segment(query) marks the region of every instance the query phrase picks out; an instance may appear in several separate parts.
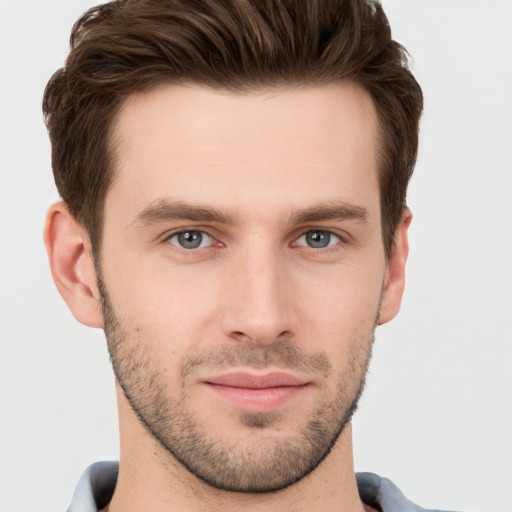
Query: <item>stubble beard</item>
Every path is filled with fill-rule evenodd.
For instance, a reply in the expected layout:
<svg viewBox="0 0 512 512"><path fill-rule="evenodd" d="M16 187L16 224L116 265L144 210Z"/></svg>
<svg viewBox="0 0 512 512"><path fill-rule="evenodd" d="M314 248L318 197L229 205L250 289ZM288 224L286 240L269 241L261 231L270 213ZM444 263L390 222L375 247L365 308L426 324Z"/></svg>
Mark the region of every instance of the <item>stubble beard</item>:
<svg viewBox="0 0 512 512"><path fill-rule="evenodd" d="M299 481L315 470L328 455L356 410L365 385L365 379L371 356L373 338L358 341L342 375L334 376L328 358L322 354L304 354L290 342L277 342L263 347L242 344L192 357L182 365L180 373L183 385L178 397L173 397L168 393L165 379L160 374L147 342L122 325L115 314L102 280L98 278L106 338L115 376L129 404L147 431L171 457L202 481L219 490L246 493L265 493L279 491ZM238 418L239 424L260 434L256 441L246 442L230 438L224 439L212 438L207 431L207 422L200 423L193 410L187 408L187 378L196 368L207 364L219 369L239 365L261 369L269 366L318 372L338 381L332 397L319 405L299 432L292 438L276 438L269 429L280 421L279 412L261 413L241 412Z"/></svg>

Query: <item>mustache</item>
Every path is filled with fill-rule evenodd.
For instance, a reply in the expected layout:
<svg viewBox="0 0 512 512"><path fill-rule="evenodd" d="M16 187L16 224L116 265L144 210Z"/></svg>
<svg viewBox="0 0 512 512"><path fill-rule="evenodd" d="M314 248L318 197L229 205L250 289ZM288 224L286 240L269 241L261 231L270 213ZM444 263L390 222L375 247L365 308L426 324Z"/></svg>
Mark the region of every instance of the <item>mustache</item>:
<svg viewBox="0 0 512 512"><path fill-rule="evenodd" d="M260 370L274 366L285 369L295 370L311 374L320 374L326 378L331 374L332 368L328 358L325 354L312 351L304 351L292 343L284 341L277 341L271 344L263 346L246 343L222 347L218 349L204 351L187 359L181 368L181 377L185 378L194 373L197 368L221 370L241 366L248 367Z"/></svg>

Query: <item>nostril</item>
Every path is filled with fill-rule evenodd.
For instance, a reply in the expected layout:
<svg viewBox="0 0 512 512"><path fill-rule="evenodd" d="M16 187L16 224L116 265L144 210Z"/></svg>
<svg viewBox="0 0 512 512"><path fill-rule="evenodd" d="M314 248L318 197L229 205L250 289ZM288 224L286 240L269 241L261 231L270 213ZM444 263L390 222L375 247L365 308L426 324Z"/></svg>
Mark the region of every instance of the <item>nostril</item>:
<svg viewBox="0 0 512 512"><path fill-rule="evenodd" d="M239 341L249 341L252 339L248 335L241 331L234 331L231 333L231 337L236 340Z"/></svg>

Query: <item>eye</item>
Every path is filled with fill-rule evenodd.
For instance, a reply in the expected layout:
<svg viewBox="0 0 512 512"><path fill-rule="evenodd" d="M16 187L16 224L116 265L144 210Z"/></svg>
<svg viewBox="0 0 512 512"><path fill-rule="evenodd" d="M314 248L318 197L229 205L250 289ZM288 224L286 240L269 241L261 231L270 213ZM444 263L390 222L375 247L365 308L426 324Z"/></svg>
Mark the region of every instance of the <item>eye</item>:
<svg viewBox="0 0 512 512"><path fill-rule="evenodd" d="M321 230L310 230L299 237L296 244L300 246L307 246L316 249L321 249L329 247L337 244L342 240L339 236L329 231Z"/></svg>
<svg viewBox="0 0 512 512"><path fill-rule="evenodd" d="M204 232L199 230L188 230L175 233L168 238L168 242L180 248L190 250L202 248L210 246L215 241L211 236Z"/></svg>

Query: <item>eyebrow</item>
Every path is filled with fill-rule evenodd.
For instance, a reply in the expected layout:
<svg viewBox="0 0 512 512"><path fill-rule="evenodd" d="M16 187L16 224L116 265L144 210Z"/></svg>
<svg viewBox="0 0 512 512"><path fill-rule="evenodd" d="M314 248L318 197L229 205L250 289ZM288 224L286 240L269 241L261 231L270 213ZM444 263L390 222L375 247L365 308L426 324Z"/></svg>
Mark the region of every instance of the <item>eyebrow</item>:
<svg viewBox="0 0 512 512"><path fill-rule="evenodd" d="M335 220L338 221L352 220L363 223L367 222L369 214L368 210L361 206L342 201L331 201L317 206L313 206L305 209L299 210L292 214L290 218L291 223L296 224Z"/></svg>
<svg viewBox="0 0 512 512"><path fill-rule="evenodd" d="M150 204L140 212L130 224L152 225L172 220L188 220L194 222L210 222L222 224L235 224L236 218L232 215L222 212L215 208L209 206L195 205L181 201L173 201L166 199L159 199Z"/></svg>
<svg viewBox="0 0 512 512"><path fill-rule="evenodd" d="M172 220L188 220L192 222L208 222L229 225L237 224L237 216L230 213L223 212L214 207L203 205L196 205L181 201L175 201L168 199L159 199L151 203L138 214L130 224L154 225ZM334 220L339 221L352 220L364 223L368 220L368 210L358 205L342 201L329 201L329 202L294 211L289 218L289 225Z"/></svg>

